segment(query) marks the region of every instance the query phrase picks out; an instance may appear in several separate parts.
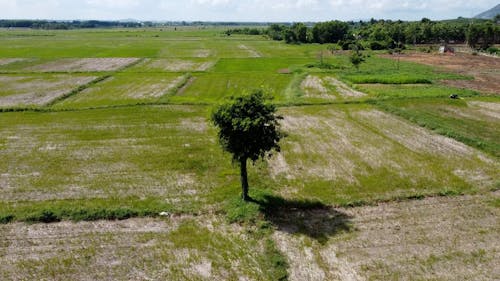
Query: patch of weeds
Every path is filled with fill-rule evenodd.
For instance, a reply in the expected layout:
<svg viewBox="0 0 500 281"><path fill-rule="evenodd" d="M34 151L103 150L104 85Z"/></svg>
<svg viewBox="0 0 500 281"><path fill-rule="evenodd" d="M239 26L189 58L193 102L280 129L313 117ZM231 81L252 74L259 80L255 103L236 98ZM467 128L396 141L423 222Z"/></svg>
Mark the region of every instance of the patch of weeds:
<svg viewBox="0 0 500 281"><path fill-rule="evenodd" d="M169 204L157 198L152 198L140 199L133 197L126 197L128 198L116 199L111 198L105 199L71 200L62 200L31 202L20 202L12 205L6 204L0 207L0 213L7 214L0 217L7 217L12 221L21 221L33 223L47 223L65 220L78 221L113 220L122 220L137 217L158 217L160 212L179 213L194 213L190 207L175 209ZM1 223L8 223L6 218L0 222Z"/></svg>
<svg viewBox="0 0 500 281"><path fill-rule="evenodd" d="M432 84L432 81L426 78L422 77L417 77L409 75L381 75L372 74L368 75L349 75L344 78L352 83L359 84Z"/></svg>
<svg viewBox="0 0 500 281"><path fill-rule="evenodd" d="M304 65L308 68L317 68L326 70L337 69L343 69L346 67L336 65L326 62L320 62L318 63L311 63Z"/></svg>
<svg viewBox="0 0 500 281"><path fill-rule="evenodd" d="M5 215L0 215L0 224L7 224L14 221L15 217L13 215L9 214Z"/></svg>
<svg viewBox="0 0 500 281"><path fill-rule="evenodd" d="M42 210L42 211L29 214L25 219L26 222L31 223L50 223L57 222L61 221L61 217L50 210Z"/></svg>
<svg viewBox="0 0 500 281"><path fill-rule="evenodd" d="M270 238L266 238L264 246L264 254L266 258L266 262L268 263L268 267L272 270L269 272L271 276L271 280L279 280L281 281L288 280L288 270L289 266L288 262L286 258L277 248L274 241Z"/></svg>
<svg viewBox="0 0 500 281"><path fill-rule="evenodd" d="M293 77L293 78L284 91L286 100L289 101L293 101L300 97L304 95L303 91L301 89L300 85L307 75L307 73L295 73Z"/></svg>
<svg viewBox="0 0 500 281"><path fill-rule="evenodd" d="M224 209L227 218L230 223L251 223L251 224L255 223L259 220L260 214L260 207L257 203L253 202L247 202L242 199L238 195L238 197L229 200L224 207Z"/></svg>
<svg viewBox="0 0 500 281"><path fill-rule="evenodd" d="M450 196L448 197L457 196L463 195L463 192L461 192L457 190L450 189L446 189L446 190L441 191L437 194L440 196Z"/></svg>
<svg viewBox="0 0 500 281"><path fill-rule="evenodd" d="M496 208L500 208L500 198L495 198L497 199L494 199L490 201L490 205Z"/></svg>
<svg viewBox="0 0 500 281"><path fill-rule="evenodd" d="M74 221L92 221L105 219L106 220L123 220L128 219L134 217L138 217L142 212L135 210L127 208L118 208L114 209L102 208L98 208L94 209L84 209L70 210L66 210L62 212L62 217L70 219ZM143 214L142 216L148 216Z"/></svg>
<svg viewBox="0 0 500 281"><path fill-rule="evenodd" d="M344 207L348 207L350 208L355 207L359 207L368 205L368 202L364 200L352 200L354 201L350 201L343 203L339 204L339 206Z"/></svg>

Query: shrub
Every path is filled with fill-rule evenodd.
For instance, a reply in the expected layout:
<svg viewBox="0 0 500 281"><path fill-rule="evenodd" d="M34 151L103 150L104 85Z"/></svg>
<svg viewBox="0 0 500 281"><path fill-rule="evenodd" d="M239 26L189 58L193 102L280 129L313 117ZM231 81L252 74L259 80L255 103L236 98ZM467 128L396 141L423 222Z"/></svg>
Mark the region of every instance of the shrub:
<svg viewBox="0 0 500 281"><path fill-rule="evenodd" d="M490 54L494 54L496 55L500 54L500 49L495 47L488 47L490 48L486 49L486 52Z"/></svg>
<svg viewBox="0 0 500 281"><path fill-rule="evenodd" d="M53 212L49 210L44 210L40 212L36 212L31 214L26 217L25 221L31 223L47 223L58 222L62 219Z"/></svg>
<svg viewBox="0 0 500 281"><path fill-rule="evenodd" d="M7 224L13 221L15 217L14 216L9 214L10 215L0 215L0 224Z"/></svg>
<svg viewBox="0 0 500 281"><path fill-rule="evenodd" d="M371 41L369 44L370 49L373 50L382 50L387 49L387 44L385 42L375 41Z"/></svg>

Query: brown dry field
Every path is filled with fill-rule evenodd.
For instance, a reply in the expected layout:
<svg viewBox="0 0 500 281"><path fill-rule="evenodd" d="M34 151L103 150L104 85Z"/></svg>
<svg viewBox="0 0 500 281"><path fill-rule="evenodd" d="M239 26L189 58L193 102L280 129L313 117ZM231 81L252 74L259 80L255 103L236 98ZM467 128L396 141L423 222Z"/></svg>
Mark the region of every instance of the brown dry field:
<svg viewBox="0 0 500 281"><path fill-rule="evenodd" d="M443 84L460 88L465 88L487 93L499 95L500 93L500 58L486 56L465 54L466 53L457 53L453 55L431 54L418 52L420 53L410 53L399 56L401 60L419 63L438 67L447 71L452 71L459 74L473 76L475 80L450 80L442 81ZM382 55L382 57L396 59L396 57L389 55Z"/></svg>
<svg viewBox="0 0 500 281"><path fill-rule="evenodd" d="M304 225L298 230L296 220L287 226L284 222L273 236L279 248L288 258L290 265L290 280L500 280L500 210L491 204L492 200L500 198L499 191L490 194L471 196L430 198L418 201L394 202L371 206L343 209L307 211L300 214L289 214L285 216L302 218ZM333 233L325 241L303 233Z"/></svg>
<svg viewBox="0 0 500 281"><path fill-rule="evenodd" d="M64 222L49 224L29 224L19 223L0 225L0 280L239 280L253 280L246 276L260 275L258 259L262 252L259 241L247 242L250 238L241 226L225 224L220 218L210 215L206 215L202 217L178 216L162 219L143 218L118 221L72 222ZM186 226L191 226L200 233L185 233ZM208 244L200 244L198 239ZM198 238L199 234L205 237Z"/></svg>
<svg viewBox="0 0 500 281"><path fill-rule="evenodd" d="M286 256L290 265L289 280L499 280L500 276L500 209L494 207L491 202L500 197L499 191L485 194L471 196L430 198L418 201L394 202L365 207L306 210L288 210L286 214L274 214L283 221L276 221L278 228L273 237L278 247ZM254 280L246 276L245 272L258 272L258 265L254 260L261 249L252 252L244 229L237 225L229 225L213 215L205 215L198 217L185 216L162 219L132 219L123 221L71 222L32 225L21 223L0 225L0 280L39 280L53 274L54 280L167 280L181 273L183 280ZM177 245L172 235L180 225L193 220L198 227L230 242L232 249L208 248L204 250ZM226 259L235 259L231 268L220 267ZM251 251L238 258L230 253L236 250ZM324 234L324 239L317 238Z"/></svg>
<svg viewBox="0 0 500 281"><path fill-rule="evenodd" d="M74 89L80 86L89 83L98 77L94 76L77 76L73 77L66 75L57 75L49 79L43 77L29 76L1 76L0 79L1 86L3 91L17 93L0 97L0 107L19 106L44 105L70 92Z"/></svg>
<svg viewBox="0 0 500 281"><path fill-rule="evenodd" d="M115 71L130 65L140 60L139 58L82 58L80 59L60 59L53 61L29 67L24 70L28 71L55 72L82 72L105 71Z"/></svg>

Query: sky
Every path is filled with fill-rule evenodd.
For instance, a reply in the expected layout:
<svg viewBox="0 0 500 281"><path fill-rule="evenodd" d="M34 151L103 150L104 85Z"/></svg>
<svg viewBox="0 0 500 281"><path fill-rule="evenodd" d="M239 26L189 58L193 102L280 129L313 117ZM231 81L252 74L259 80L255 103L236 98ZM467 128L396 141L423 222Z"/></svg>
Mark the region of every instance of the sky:
<svg viewBox="0 0 500 281"><path fill-rule="evenodd" d="M165 21L232 21L285 22L343 20L364 20L372 18L380 19L405 20L418 20L425 17L435 20L474 16L499 4L498 0L326 0L180 0L80 0L0 0L0 19L41 19L70 20L74 19L117 20L127 19Z"/></svg>

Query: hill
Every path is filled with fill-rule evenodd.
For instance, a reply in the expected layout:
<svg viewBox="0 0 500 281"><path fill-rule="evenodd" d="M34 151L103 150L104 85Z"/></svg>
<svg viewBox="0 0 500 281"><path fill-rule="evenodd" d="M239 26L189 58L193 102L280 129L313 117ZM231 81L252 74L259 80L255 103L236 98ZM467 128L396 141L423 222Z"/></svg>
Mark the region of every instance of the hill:
<svg viewBox="0 0 500 281"><path fill-rule="evenodd" d="M473 18L488 19L492 19L498 14L500 14L500 3L493 8L477 15Z"/></svg>

